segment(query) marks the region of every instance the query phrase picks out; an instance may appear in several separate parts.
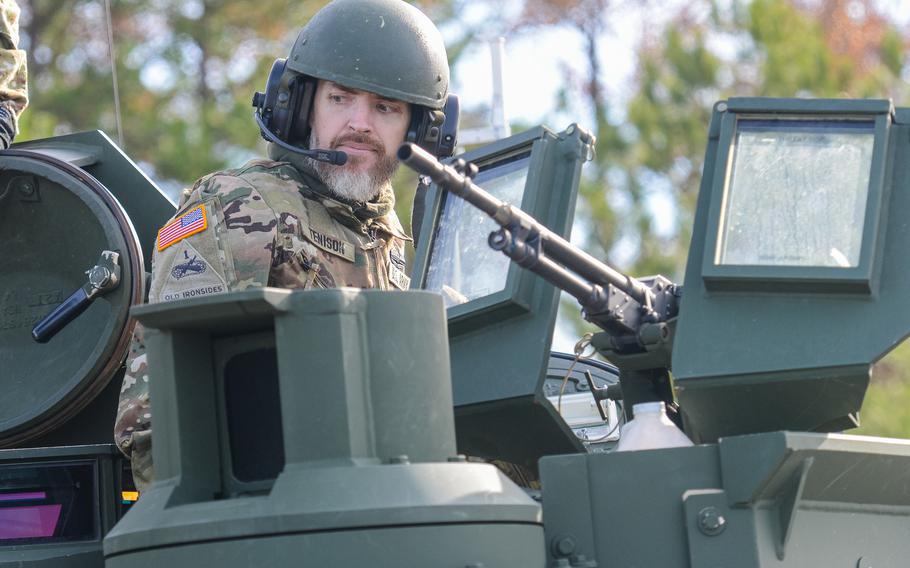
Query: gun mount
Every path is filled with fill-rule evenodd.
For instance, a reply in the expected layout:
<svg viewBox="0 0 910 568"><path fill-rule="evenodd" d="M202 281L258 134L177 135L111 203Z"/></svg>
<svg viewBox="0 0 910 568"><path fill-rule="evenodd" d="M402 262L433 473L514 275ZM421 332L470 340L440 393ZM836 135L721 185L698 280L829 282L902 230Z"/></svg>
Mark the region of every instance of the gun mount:
<svg viewBox="0 0 910 568"><path fill-rule="evenodd" d="M509 257L519 265L532 271L577 299L582 306L585 319L614 334L630 340L618 340L617 351L643 349L647 343L640 335L651 336L649 326L668 322L678 314L679 288L661 275L641 281L621 273L576 247L519 209L494 197L471 181L478 171L475 166L460 159L449 166L442 164L415 144L405 143L399 149L398 156L401 161L421 174L429 177L443 188L470 203L491 217L501 228L489 235L489 245Z"/></svg>
<svg viewBox="0 0 910 568"><path fill-rule="evenodd" d="M584 253L525 213L487 194L471 180L477 169L463 160L444 165L408 145L399 149L399 159L433 180L440 189L458 196L488 215L498 226L488 240L489 245L579 300L586 319L602 328L591 344L621 369L620 382L626 410L639 401L678 401L686 431L697 442L715 441L722 436L786 429L830 432L856 426L872 363L906 337L910 315L895 309L910 277L900 254L910 243L897 224L888 225L889 210L908 211L903 196L889 191L903 182L903 169L894 166L910 148L895 133L906 127L907 112L894 110L889 101L839 101L742 98L717 103L712 121L685 282L685 302L678 286L661 277L637 280L627 277ZM860 340L841 331L846 324L868 330Z"/></svg>
<svg viewBox="0 0 910 568"><path fill-rule="evenodd" d="M500 227L489 234L488 245L504 254L520 266L533 272L578 300L584 318L605 331L592 339L592 343L621 369L620 382L627 416L631 417L632 405L659 399L672 408L674 400L667 371L670 365L673 331L678 313L681 288L661 275L639 280L623 274L578 248L521 210L495 197L473 182L478 167L459 158L450 165L442 164L426 151L411 143L404 143L397 152L401 161L445 190L463 199L488 215Z"/></svg>

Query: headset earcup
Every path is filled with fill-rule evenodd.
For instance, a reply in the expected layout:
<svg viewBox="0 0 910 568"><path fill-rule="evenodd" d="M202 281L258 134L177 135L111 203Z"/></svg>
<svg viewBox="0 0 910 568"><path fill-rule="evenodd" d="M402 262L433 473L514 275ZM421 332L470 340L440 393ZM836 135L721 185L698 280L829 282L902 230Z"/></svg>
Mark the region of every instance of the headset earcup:
<svg viewBox="0 0 910 568"><path fill-rule="evenodd" d="M296 100L292 113L288 141L292 144L305 148L309 148L310 126L310 117L312 112L317 82L314 78L301 75L293 82L292 87L295 92L292 96Z"/></svg>
<svg viewBox="0 0 910 568"><path fill-rule="evenodd" d="M444 158L453 155L457 140L457 127L460 111L459 99L457 95L449 94L443 110L434 110L423 106L413 105L411 122L406 137L406 141L417 144L438 158Z"/></svg>
<svg viewBox="0 0 910 568"><path fill-rule="evenodd" d="M280 119L276 120L275 112L277 107L281 80L285 70L286 64L286 59L278 58L273 64L268 77L263 99L263 105L261 109L261 115L263 123L271 132L276 133L281 126Z"/></svg>
<svg viewBox="0 0 910 568"><path fill-rule="evenodd" d="M412 105L411 110L412 110L410 123L404 140L421 145L422 136L426 128L426 123L428 119L428 113L425 107L417 105Z"/></svg>

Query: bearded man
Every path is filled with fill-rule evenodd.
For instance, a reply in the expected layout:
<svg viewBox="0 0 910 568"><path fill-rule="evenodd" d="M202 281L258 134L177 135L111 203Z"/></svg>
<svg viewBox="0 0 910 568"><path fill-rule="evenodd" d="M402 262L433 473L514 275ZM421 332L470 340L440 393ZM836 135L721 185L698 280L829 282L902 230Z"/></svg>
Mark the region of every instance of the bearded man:
<svg viewBox="0 0 910 568"><path fill-rule="evenodd" d="M275 61L265 93L255 94L256 119L269 145L269 160L255 159L238 168L209 174L185 191L175 216L160 229L154 253L149 302L164 302L265 286L299 289L338 287L408 289L404 248L409 240L393 210L395 199L390 180L398 164L394 154L405 139L439 151L448 93L449 70L444 45L437 29L423 13L401 0L335 0L317 13L301 31L288 58ZM146 362L142 328L138 328L127 364L115 428L115 443L131 459L136 487L142 490L154 479L151 452L151 410L147 382L155 375Z"/></svg>

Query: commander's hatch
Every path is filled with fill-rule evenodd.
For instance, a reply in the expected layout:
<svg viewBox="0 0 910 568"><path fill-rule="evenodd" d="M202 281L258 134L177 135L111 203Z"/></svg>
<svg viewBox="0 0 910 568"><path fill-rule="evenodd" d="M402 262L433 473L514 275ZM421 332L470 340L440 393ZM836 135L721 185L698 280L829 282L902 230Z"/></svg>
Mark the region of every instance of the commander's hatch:
<svg viewBox="0 0 910 568"><path fill-rule="evenodd" d="M120 383L113 378L122 372L122 364L129 347L132 327L128 309L144 299L144 281L157 228L173 213L174 207L148 177L102 132L96 131L20 143L0 155L0 285L0 447L98 443L109 442ZM85 306L83 313L57 331L45 327L39 343L31 336L36 324L63 304ZM105 269L118 277L107 281L102 294L79 297L78 292Z"/></svg>
<svg viewBox="0 0 910 568"><path fill-rule="evenodd" d="M453 389L459 451L472 456L515 462L536 469L536 461L541 455L582 451L582 445L546 399L547 371L559 293L553 286L515 264L487 244L488 236L499 227L481 211L434 185L427 191L421 237L416 254L411 288L437 291L445 297L448 316ZM574 125L558 135L545 127L538 127L452 158L474 163L480 169L473 181L499 199L519 207L565 238L570 234L582 164L588 159L590 136Z"/></svg>

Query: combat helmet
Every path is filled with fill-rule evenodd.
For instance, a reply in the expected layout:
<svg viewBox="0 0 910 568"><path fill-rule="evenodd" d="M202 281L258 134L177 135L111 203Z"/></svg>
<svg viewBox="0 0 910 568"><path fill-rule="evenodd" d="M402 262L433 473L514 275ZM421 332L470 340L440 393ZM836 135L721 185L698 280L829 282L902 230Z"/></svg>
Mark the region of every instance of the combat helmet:
<svg viewBox="0 0 910 568"><path fill-rule="evenodd" d="M449 94L449 67L443 39L434 24L420 10L401 0L334 0L315 14L299 34L287 59L275 60L265 93L257 93L253 101L264 137L275 143L269 133L291 146L306 148L309 137L309 116L317 79L328 80L347 87L371 92L412 104L412 120L406 138L440 155L450 155L454 151L458 106L457 97Z"/></svg>

